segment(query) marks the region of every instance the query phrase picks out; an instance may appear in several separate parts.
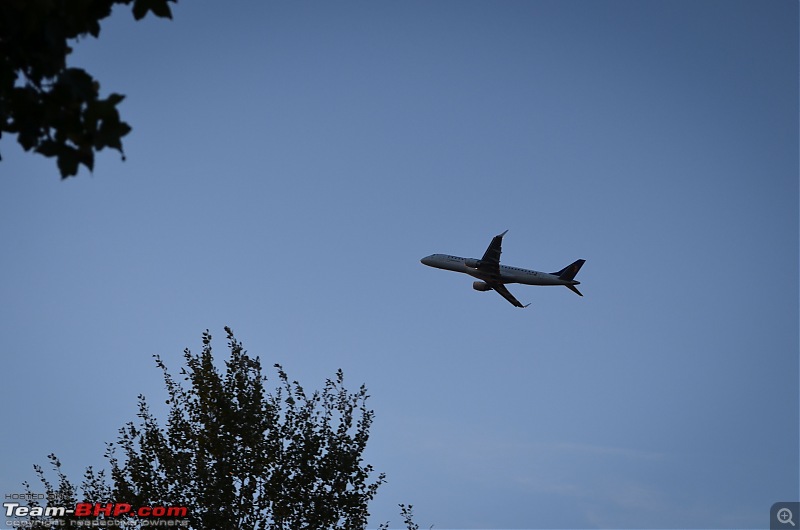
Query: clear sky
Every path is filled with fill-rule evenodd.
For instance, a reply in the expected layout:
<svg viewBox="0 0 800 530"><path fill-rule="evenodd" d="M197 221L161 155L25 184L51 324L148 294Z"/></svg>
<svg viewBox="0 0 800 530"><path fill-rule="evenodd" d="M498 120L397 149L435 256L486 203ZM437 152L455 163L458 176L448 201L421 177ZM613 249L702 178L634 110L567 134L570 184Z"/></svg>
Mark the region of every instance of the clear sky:
<svg viewBox="0 0 800 530"><path fill-rule="evenodd" d="M798 3L794 1L587 1L219 2L197 0L178 3L172 20L134 21L124 9L103 24L100 39L79 42L72 64L85 67L101 81L103 91L127 94L120 110L134 130L124 141L127 162L114 151L99 155L94 173L60 182L54 161L23 153L10 136L0 141L0 353L4 393L0 493L17 492L53 451L76 482L87 464L102 468L105 445L135 413L137 394L144 393L157 409L166 394L151 356L157 352L177 371L185 346L199 351L202 330L211 329L220 358L225 355L224 324L269 366L276 361L310 390L342 368L351 388L367 384L376 416L366 459L389 477L372 506L372 525L389 520L398 528L397 503L411 503L423 528L765 528L771 503L798 499ZM510 286L511 292L530 308L517 310L495 293L473 291L469 277L422 266L418 259L434 252L479 257L493 236L505 230L503 263L550 272L583 257L581 298L561 287Z"/></svg>

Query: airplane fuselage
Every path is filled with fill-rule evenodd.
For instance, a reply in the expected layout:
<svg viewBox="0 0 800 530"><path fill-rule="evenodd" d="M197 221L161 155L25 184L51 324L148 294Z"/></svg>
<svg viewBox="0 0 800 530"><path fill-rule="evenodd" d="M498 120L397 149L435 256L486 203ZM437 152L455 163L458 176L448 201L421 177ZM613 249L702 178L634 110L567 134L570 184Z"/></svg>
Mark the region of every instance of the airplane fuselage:
<svg viewBox="0 0 800 530"><path fill-rule="evenodd" d="M507 230L493 238L482 258L466 258L444 254L432 254L420 260L422 264L432 267L467 274L481 281L473 282L473 290L485 292L492 289L513 305L520 308L524 308L531 304L524 305L509 292L505 284L514 283L543 286L552 285L563 285L579 296L583 296L575 286L581 283L573 279L586 261L581 258L557 272L548 273L508 266L499 264L502 251L502 240Z"/></svg>
<svg viewBox="0 0 800 530"><path fill-rule="evenodd" d="M577 285L581 282L573 280L564 280L553 274L503 265L498 266L500 275L499 280L502 284L515 283L530 285ZM476 268L468 265L476 264L481 260L474 258L466 258L442 254L433 254L422 259L420 263L436 268L467 274L483 281L492 281L497 279Z"/></svg>

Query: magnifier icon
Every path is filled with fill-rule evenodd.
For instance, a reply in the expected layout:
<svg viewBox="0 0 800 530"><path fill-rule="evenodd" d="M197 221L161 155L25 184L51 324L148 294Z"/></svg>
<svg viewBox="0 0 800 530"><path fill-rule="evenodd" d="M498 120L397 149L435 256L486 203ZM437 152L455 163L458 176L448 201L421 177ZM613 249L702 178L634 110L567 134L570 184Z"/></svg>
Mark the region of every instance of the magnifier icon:
<svg viewBox="0 0 800 530"><path fill-rule="evenodd" d="M792 527L796 526L792 519L793 515L791 510L787 508L782 508L777 512L776 516L779 522L783 524L789 523Z"/></svg>

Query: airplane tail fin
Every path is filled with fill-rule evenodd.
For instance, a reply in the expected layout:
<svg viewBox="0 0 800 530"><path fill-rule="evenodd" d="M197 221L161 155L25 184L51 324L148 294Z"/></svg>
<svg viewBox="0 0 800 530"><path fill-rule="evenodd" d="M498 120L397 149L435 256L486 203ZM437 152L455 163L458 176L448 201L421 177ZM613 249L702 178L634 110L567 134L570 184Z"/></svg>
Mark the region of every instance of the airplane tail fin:
<svg viewBox="0 0 800 530"><path fill-rule="evenodd" d="M562 280L570 281L573 280L585 262L583 259L579 259L566 267L557 272L551 273L552 274L559 277Z"/></svg>
<svg viewBox="0 0 800 530"><path fill-rule="evenodd" d="M585 262L583 259L579 259L561 270L551 274L558 276L561 280L568 281L573 281L575 277ZM581 292L574 286L581 282L578 282L576 280L574 284L566 284L565 287L566 287L580 296L583 296Z"/></svg>

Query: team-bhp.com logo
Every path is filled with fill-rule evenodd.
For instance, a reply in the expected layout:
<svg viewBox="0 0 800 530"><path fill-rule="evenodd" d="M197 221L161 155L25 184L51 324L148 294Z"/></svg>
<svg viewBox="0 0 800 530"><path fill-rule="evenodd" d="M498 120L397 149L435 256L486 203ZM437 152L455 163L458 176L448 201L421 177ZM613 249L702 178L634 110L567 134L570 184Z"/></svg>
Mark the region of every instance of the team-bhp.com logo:
<svg viewBox="0 0 800 530"><path fill-rule="evenodd" d="M140 526L186 526L188 512L187 507L163 506L147 506L135 507L126 503L77 503L74 507L58 506L26 506L16 502L3 502L6 518L28 518L27 524L8 524L12 521L6 521L7 525L16 527L25 526L32 526L30 518L49 519L51 524L59 525L56 520L68 517L72 518L69 526L97 526L97 519L101 518L105 523L100 526L122 526L122 521L126 518L137 516Z"/></svg>

